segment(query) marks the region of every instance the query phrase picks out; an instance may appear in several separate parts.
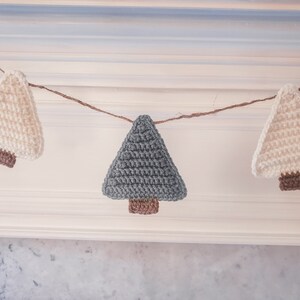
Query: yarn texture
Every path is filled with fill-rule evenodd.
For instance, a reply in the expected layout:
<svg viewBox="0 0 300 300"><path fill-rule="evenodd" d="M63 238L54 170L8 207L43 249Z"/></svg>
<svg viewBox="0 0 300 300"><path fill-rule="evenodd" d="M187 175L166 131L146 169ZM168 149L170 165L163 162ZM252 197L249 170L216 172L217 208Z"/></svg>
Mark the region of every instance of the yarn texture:
<svg viewBox="0 0 300 300"><path fill-rule="evenodd" d="M149 200L129 200L129 212L132 213L136 213L146 215L154 214L158 213L159 209L159 201L156 199L151 199Z"/></svg>
<svg viewBox="0 0 300 300"><path fill-rule="evenodd" d="M255 176L261 176L269 178L283 176L287 175L289 178L297 175L300 170L300 94L297 87L289 84L281 88L276 97L269 117L266 123L259 139L257 148L254 154L252 164L252 171ZM286 190L291 188L284 189L285 185L289 186L288 182L291 182L291 179L285 179L282 184L282 189Z"/></svg>
<svg viewBox="0 0 300 300"><path fill-rule="evenodd" d="M294 172L283 175L280 177L279 178L280 185L279 186L282 191L286 191L299 190L300 188L300 172L292 173Z"/></svg>
<svg viewBox="0 0 300 300"><path fill-rule="evenodd" d="M180 200L187 196L187 191L184 183L168 152L163 140L156 128L151 118L147 115L142 115L137 118L133 124L132 128L128 134L110 168L104 181L102 189L103 194L113 199L148 200L150 201L154 199L161 200Z"/></svg>
<svg viewBox="0 0 300 300"><path fill-rule="evenodd" d="M30 88L24 74L18 71L13 71L11 72L6 72L0 81L0 148L2 152L0 158L3 157L4 164L7 165L4 160L9 161L10 166L14 156L29 159L36 159L43 153L43 142L42 129L38 118L34 101ZM8 157L7 153L11 154L13 157Z"/></svg>
<svg viewBox="0 0 300 300"><path fill-rule="evenodd" d="M0 164L4 165L12 169L15 164L16 160L16 156L13 154L7 151L3 150L0 149Z"/></svg>

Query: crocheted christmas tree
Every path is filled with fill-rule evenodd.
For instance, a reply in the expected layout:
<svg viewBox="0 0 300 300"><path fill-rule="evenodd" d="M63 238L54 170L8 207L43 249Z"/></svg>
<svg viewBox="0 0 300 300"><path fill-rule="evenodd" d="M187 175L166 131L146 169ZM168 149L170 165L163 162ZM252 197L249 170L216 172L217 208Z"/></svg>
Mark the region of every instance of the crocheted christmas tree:
<svg viewBox="0 0 300 300"><path fill-rule="evenodd" d="M150 117L146 115L142 115L137 118L121 147L108 172L103 184L103 194L113 199L129 199L129 210L131 213L150 214L157 213L160 200L174 201L182 199L188 194L184 183L168 152L163 140Z"/></svg>
<svg viewBox="0 0 300 300"><path fill-rule="evenodd" d="M43 139L41 126L36 111L35 105L32 94L24 74L18 71L12 71L4 74L0 82L0 164L4 165L11 168L14 166L17 157L32 159L38 158L42 154L43 148Z"/></svg>
<svg viewBox="0 0 300 300"><path fill-rule="evenodd" d="M261 134L252 162L252 171L254 175L266 177L279 177L280 185L280 190L295 190L300 189L300 94L298 88L290 84L283 87L278 93L268 119Z"/></svg>

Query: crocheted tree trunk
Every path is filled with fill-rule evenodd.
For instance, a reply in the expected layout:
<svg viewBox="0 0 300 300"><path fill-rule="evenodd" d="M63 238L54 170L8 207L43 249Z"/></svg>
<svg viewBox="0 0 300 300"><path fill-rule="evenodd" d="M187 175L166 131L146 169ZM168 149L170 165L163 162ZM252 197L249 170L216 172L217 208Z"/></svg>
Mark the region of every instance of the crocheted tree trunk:
<svg viewBox="0 0 300 300"><path fill-rule="evenodd" d="M148 200L129 200L129 212L135 214L143 214L145 215L150 214L154 214L158 213L159 209L159 201L156 199L152 199Z"/></svg>
<svg viewBox="0 0 300 300"><path fill-rule="evenodd" d="M127 136L109 170L103 184L103 194L113 199L129 199L129 212L137 214L154 214L158 212L159 208L159 201L174 201L182 199L186 196L187 192L185 185L181 177L168 152L166 147L151 118L146 115L138 117Z"/></svg>
<svg viewBox="0 0 300 300"><path fill-rule="evenodd" d="M4 150L2 149L0 149L0 164L4 165L10 168L14 168L12 167L14 166L16 161L16 157L15 154L12 153Z"/></svg>
<svg viewBox="0 0 300 300"><path fill-rule="evenodd" d="M17 157L28 159L36 159L42 154L43 146L43 140L41 127L36 110L32 94L28 83L25 77L25 75L17 71L10 72L6 72L0 80L0 164L4 165L11 168L14 166Z"/></svg>
<svg viewBox="0 0 300 300"><path fill-rule="evenodd" d="M300 190L300 172L294 172L296 173L285 174L281 174L281 177L279 178L280 184L280 189L283 191L296 190Z"/></svg>

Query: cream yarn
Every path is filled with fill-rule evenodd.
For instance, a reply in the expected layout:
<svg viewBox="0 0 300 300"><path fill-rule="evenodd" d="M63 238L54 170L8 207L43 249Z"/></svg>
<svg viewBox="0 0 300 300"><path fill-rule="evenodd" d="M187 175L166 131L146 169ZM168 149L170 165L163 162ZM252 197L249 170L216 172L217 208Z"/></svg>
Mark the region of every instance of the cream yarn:
<svg viewBox="0 0 300 300"><path fill-rule="evenodd" d="M252 171L255 176L272 177L277 177L283 174L288 174L300 172L300 93L297 87L290 84L287 84L281 88L276 97L270 114L259 139L257 148L254 154L252 164Z"/></svg>
<svg viewBox="0 0 300 300"><path fill-rule="evenodd" d="M43 138L41 125L37 115L34 99L27 81L24 74L18 71L5 72L0 82L0 149L11 153L18 157L29 159L36 159L43 153Z"/></svg>

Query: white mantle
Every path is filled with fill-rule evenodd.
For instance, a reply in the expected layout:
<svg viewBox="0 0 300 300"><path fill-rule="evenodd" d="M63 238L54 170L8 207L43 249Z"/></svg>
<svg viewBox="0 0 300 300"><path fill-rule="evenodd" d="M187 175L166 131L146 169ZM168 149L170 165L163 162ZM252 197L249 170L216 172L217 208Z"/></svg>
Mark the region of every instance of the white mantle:
<svg viewBox="0 0 300 300"><path fill-rule="evenodd" d="M111 111L134 118L140 114L150 114L155 120L178 114L205 110L272 95L284 84L289 82L300 85L300 9L298 1L95 1L8 1L0 1L0 67L4 69L18 69L23 71L30 81L47 85ZM0 236L142 241L283 244L300 244L300 192L280 192L277 180L256 179L251 174L251 160L259 135L272 103L268 102L226 112L213 116L165 124L158 127L174 160L187 185L189 197L177 203L161 203L159 215L145 217L127 214L127 201L115 201L105 198L101 193L101 185L108 168L130 127L125 123L91 111L39 90L33 90L44 130L45 153L39 160L32 162L18 160L14 170L0 168Z"/></svg>

